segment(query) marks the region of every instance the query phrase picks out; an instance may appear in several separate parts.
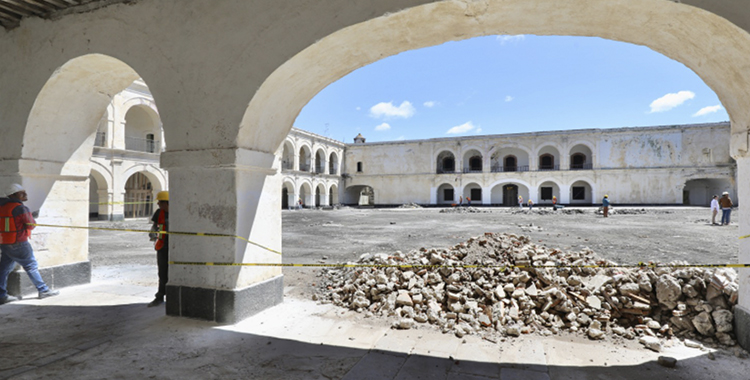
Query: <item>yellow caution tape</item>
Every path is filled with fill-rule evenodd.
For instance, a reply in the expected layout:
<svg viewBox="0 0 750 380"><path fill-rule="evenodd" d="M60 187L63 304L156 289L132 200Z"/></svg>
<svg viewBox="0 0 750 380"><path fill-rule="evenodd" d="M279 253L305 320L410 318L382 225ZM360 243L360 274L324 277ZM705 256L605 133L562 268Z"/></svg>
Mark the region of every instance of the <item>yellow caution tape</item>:
<svg viewBox="0 0 750 380"><path fill-rule="evenodd" d="M223 234L213 233L191 232L165 231L157 231L134 229L108 228L100 227L74 226L53 225L47 224L42 224L28 223L28 225L43 227L61 228L80 229L94 230L115 231L146 233L152 233L172 235L194 236L215 237L222 237L240 239L245 241L248 243L271 252L281 255L283 254L281 252L264 246L237 235Z"/></svg>
<svg viewBox="0 0 750 380"><path fill-rule="evenodd" d="M134 202L127 202L121 201L123 202L90 202L90 204L103 205L108 205L113 204L111 205L118 204L153 204L157 203L153 201L151 202L142 201Z"/></svg>
<svg viewBox="0 0 750 380"><path fill-rule="evenodd" d="M743 235L745 236L740 236L739 239L743 239L748 238L750 237L750 235Z"/></svg>
<svg viewBox="0 0 750 380"><path fill-rule="evenodd" d="M439 269L443 268L458 269L476 269L485 268L506 270L515 268L524 269L538 268L543 269L580 268L695 268L699 267L714 268L749 268L750 264L665 264L645 263L618 265L595 264L585 265L493 265L472 264L456 265L406 264L344 264L340 263L320 264L276 263L241 263L219 262L194 262L170 261L170 265L218 266L240 266L263 267L314 267L337 268L393 268L410 269L414 268L425 269Z"/></svg>

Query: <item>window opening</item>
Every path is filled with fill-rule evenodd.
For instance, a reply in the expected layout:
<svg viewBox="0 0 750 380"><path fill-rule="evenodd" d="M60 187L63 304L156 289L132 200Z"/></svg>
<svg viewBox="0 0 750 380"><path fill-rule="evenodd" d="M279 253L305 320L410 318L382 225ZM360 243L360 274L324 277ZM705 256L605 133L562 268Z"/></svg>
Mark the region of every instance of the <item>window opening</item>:
<svg viewBox="0 0 750 380"><path fill-rule="evenodd" d="M551 187L541 187L541 199L544 200L551 200L553 196L553 188Z"/></svg>
<svg viewBox="0 0 750 380"><path fill-rule="evenodd" d="M585 200L586 196L585 187L581 186L576 186L572 187L572 199L575 200Z"/></svg>

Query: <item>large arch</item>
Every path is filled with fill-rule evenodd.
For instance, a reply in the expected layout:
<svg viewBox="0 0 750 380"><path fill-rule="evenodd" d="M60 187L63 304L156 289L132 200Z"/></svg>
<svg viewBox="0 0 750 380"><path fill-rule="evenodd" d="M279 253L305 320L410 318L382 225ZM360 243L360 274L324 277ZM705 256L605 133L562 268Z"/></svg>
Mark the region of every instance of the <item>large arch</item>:
<svg viewBox="0 0 750 380"><path fill-rule="evenodd" d="M733 130L732 154L739 158L747 154L750 119L750 70L746 69L750 50L749 34L718 15L683 3L692 3L723 14L748 30L747 20L731 12L739 1L726 8L701 0L567 0L443 1L407 0L398 3L377 1L361 7L322 2L299 4L294 17L282 17L288 10L252 2L215 2L211 13L239 21L257 9L264 19L278 21L269 26L263 22L185 23L188 10L149 2L106 7L86 15L71 15L54 22L32 20L0 40L10 53L0 60L9 63L7 72L23 72L23 64L30 68L20 82L41 72L53 73L43 58L69 56L73 52L112 51L105 46L122 46L121 56L137 57L140 63L153 62L150 73L163 72L166 85L154 94L172 92L173 98L163 110L172 119L164 125L172 125L175 144L162 160L178 180L174 185L178 205L201 205L180 213L175 226L188 229L209 224L212 231L231 232L280 248L280 214L268 212L278 196L278 180L273 176L271 155L282 142L300 109L321 89L355 69L403 51L489 34L524 34L594 36L645 45L692 68L716 93L730 116ZM240 268L177 268L174 284L185 292L197 287L231 291L270 278L277 271L243 267L242 272L254 274L239 279ZM14 129L0 145L3 155L17 161L20 168L3 172L6 180L19 180L39 166L67 166L67 161L21 161L21 132ZM219 258L230 261L273 260L270 254L242 243L221 243ZM227 190L232 195L216 199L197 192L201 185L193 171L206 170L214 183L237 183ZM195 259L207 245L187 236L171 240L182 259ZM66 198L48 196L55 180L28 178L25 182L39 181L38 190L49 212ZM29 101L10 101L7 89L0 93L1 108L4 112ZM68 194L60 186L78 190L67 176L63 184L55 184L54 194ZM0 73L0 87L15 89L15 80L8 79L11 74ZM750 175L750 159L739 162L741 179ZM185 44L167 44L177 36L187 39L194 49L184 49ZM295 38L279 41L283 29L296 31ZM8 125L23 124L16 111L8 119ZM111 37L120 33L126 37L122 44L111 44ZM235 163L253 169L239 174L230 165ZM228 111L239 105L246 106L241 117ZM742 241L743 252L750 252L750 241ZM79 36L90 30L104 33L89 33L85 43ZM222 220L214 218L218 209L226 211ZM163 23L147 23L162 15ZM213 101L205 101L205 93L214 94ZM741 197L750 197L750 190L742 190ZM24 39L37 43L32 50ZM183 33L184 25L190 25L190 33ZM157 33L167 27L172 33ZM155 17L141 17L151 11ZM28 81L33 89L38 81ZM82 178L89 170L81 170Z"/></svg>
<svg viewBox="0 0 750 380"><path fill-rule="evenodd" d="M241 145L277 147L290 129L294 118L305 104L324 87L356 69L378 60L401 52L435 45L446 42L493 34L517 34L594 36L646 46L684 64L698 74L718 95L730 116L735 131L747 131L750 112L739 99L748 99L750 89L750 74L743 64L750 55L750 35L725 19L701 9L667 1L637 0L583 0L560 2L552 0L512 0L500 2L467 3L456 1L435 2L404 9L398 12L378 17L338 30L303 50L279 67L268 77L250 103L242 122ZM295 74L303 68L309 73L304 79ZM286 104L286 109L266 107L270 104ZM287 86L287 80L295 77L295 86ZM261 134L280 125L275 133ZM681 27L675 25L674 20L680 20ZM624 13L630 17L615 17ZM741 126L734 126L741 120Z"/></svg>
<svg viewBox="0 0 750 380"><path fill-rule="evenodd" d="M529 199L531 185L524 181L517 179L508 179L495 182L488 187L490 188L491 204L496 205L514 206L518 204L516 198L520 195L525 201ZM507 186L516 186L516 191L515 196L510 199L506 196L508 195Z"/></svg>
<svg viewBox="0 0 750 380"><path fill-rule="evenodd" d="M90 178L94 179L98 186L111 188L107 176L97 168L92 170L91 157L98 127L113 95L118 93L139 77L135 70L123 61L103 54L87 54L67 60L50 75L37 94L27 116L24 128L14 128L3 136L2 147L4 166L2 170L3 181L22 183L29 194L28 206L39 213L37 221L42 224L84 226L88 224L90 208ZM88 231L81 229L65 229L46 227L40 227L35 230L35 254L41 267L56 266L71 274L71 278L61 280L60 284L73 285L89 281L91 270L88 254Z"/></svg>

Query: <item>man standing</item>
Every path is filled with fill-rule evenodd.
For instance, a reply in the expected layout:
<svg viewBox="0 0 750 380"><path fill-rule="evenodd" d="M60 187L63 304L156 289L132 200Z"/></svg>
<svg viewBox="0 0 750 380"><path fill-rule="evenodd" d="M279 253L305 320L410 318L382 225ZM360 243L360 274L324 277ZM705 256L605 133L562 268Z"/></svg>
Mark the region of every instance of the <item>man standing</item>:
<svg viewBox="0 0 750 380"><path fill-rule="evenodd" d="M712 212L712 225L718 225L715 221L717 215L720 208L719 209L718 195L713 195L710 205Z"/></svg>
<svg viewBox="0 0 750 380"><path fill-rule="evenodd" d="M518 198L518 202L519 208L523 209L523 197L519 195Z"/></svg>
<svg viewBox="0 0 750 380"><path fill-rule="evenodd" d="M157 306L162 304L166 295L166 285L168 281L168 267L169 263L168 256L168 251L169 247L168 240L168 234L162 233L169 231L169 195L168 191L161 191L157 193L158 209L152 217L153 228L157 233L155 248L157 252L157 260L159 283L155 299L146 306L151 307Z"/></svg>
<svg viewBox="0 0 750 380"><path fill-rule="evenodd" d="M719 204L721 208L722 212L721 225L729 225L730 221L731 210L733 205L732 201L729 197L729 193L725 191L722 193L722 197L719 200Z"/></svg>
<svg viewBox="0 0 750 380"><path fill-rule="evenodd" d="M556 211L557 209L557 200L556 196L554 196L552 197L553 211Z"/></svg>
<svg viewBox="0 0 750 380"><path fill-rule="evenodd" d="M602 205L603 217L606 218L608 217L608 213L610 204L610 202L608 198L608 195L604 195L602 202Z"/></svg>
<svg viewBox="0 0 750 380"><path fill-rule="evenodd" d="M59 291L50 289L43 280L38 270L38 265L31 246L28 240L34 227L35 221L30 211L22 202L27 201L28 197L24 188L18 184L12 184L5 190L6 198L0 198L0 234L1 238L0 249L0 305L18 300L18 298L7 294L7 283L8 277L16 263L22 266L37 289L39 298L41 299L58 295Z"/></svg>

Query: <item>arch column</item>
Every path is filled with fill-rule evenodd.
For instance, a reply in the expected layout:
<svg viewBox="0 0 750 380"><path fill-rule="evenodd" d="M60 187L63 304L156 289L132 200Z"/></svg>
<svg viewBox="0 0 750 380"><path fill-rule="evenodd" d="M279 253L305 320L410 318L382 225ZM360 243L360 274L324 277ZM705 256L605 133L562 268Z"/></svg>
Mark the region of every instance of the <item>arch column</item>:
<svg viewBox="0 0 750 380"><path fill-rule="evenodd" d="M253 242L280 252L281 240L280 194L278 190L283 183L275 165L275 156L269 153L233 148L165 152L161 158L162 167L168 168L170 179L170 227L172 231L217 233L243 237ZM169 281L167 287L167 314L226 323L234 323L271 306L281 303L283 299L283 287L281 267L218 266L214 265L176 265L169 266ZM281 256L237 238L172 235L169 240L170 262L281 263Z"/></svg>
<svg viewBox="0 0 750 380"><path fill-rule="evenodd" d="M739 268L739 294L738 303L735 307L735 322L734 320L735 331L739 344L746 349L750 348L750 268ZM742 157L735 157L737 164L737 171L738 183L748 183L750 180L750 157L746 156ZM739 224L739 236L743 236L750 235L750 208L738 208L738 218L734 218ZM738 257L739 263L750 263L750 238L739 240L739 253ZM747 202L750 198L750 187L746 186L737 186L737 202Z"/></svg>
<svg viewBox="0 0 750 380"><path fill-rule="evenodd" d="M113 218L114 194L107 189L97 190L98 199L99 199L98 211L100 220L113 220Z"/></svg>
<svg viewBox="0 0 750 380"><path fill-rule="evenodd" d="M22 184L27 191L29 200L23 203L34 213L37 224L43 224L61 226L87 226L89 215L89 200L88 179L89 167L71 170L71 174L61 175L63 164L49 161L23 159L0 161L0 180L3 184L16 183ZM91 264L88 258L88 230L57 227L47 227L37 226L29 239L39 266L39 271L46 283L53 288L62 288L91 282ZM38 292L23 270L10 273L7 286L8 293L15 296L34 295Z"/></svg>

